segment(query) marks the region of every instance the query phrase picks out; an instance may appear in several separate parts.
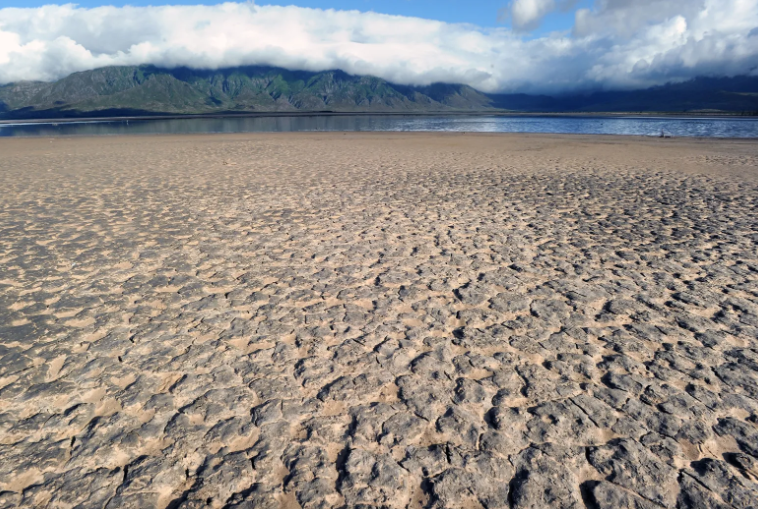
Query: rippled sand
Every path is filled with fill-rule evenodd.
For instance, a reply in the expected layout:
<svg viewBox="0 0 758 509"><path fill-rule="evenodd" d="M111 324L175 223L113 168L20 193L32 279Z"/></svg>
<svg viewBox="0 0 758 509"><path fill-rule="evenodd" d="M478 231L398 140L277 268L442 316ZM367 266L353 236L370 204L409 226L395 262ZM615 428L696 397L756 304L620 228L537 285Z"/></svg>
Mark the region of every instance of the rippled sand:
<svg viewBox="0 0 758 509"><path fill-rule="evenodd" d="M0 507L156 507L619 508L748 508L758 504L758 142L522 135L404 134L312 134L0 140Z"/></svg>

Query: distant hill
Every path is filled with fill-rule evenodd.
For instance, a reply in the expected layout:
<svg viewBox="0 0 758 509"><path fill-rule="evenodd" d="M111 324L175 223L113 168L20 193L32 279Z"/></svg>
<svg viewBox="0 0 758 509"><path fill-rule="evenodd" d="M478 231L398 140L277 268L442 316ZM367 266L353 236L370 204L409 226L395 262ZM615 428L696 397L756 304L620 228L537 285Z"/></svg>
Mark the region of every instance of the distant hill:
<svg viewBox="0 0 758 509"><path fill-rule="evenodd" d="M508 110L518 112L697 112L701 111L742 112L758 113L758 77L698 78L687 82L633 91L602 92L561 96L514 94L485 94L465 85L439 83L424 87L402 86L372 76L353 76L338 70L322 72L291 71L279 68L254 66L207 71L184 68L166 69L151 66L106 67L77 73L55 82L21 82L0 86L0 119L15 119L195 114L212 114L268 112L333 112L416 113Z"/></svg>
<svg viewBox="0 0 758 509"><path fill-rule="evenodd" d="M76 73L53 83L21 82L0 87L0 118L48 118L59 117L170 114L319 111L350 112L418 112L487 109L491 101L487 96L465 85L433 85L426 87L413 87L394 85L375 77L349 75L341 71L314 72L294 71L269 67L245 67L212 71L201 71L184 68L164 69L148 66L134 67L111 67Z"/></svg>
<svg viewBox="0 0 758 509"><path fill-rule="evenodd" d="M599 92L588 94L578 94L552 97L543 95L505 94L495 94L489 95L492 107L523 111L564 112L722 112L758 114L758 77L739 76L731 78L721 78L699 77L683 83L669 84L640 90Z"/></svg>

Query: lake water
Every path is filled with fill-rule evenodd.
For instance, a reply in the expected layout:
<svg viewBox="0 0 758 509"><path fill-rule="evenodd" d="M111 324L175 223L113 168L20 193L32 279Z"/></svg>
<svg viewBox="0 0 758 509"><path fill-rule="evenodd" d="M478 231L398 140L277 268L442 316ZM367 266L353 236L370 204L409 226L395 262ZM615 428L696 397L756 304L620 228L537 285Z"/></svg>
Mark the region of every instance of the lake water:
<svg viewBox="0 0 758 509"><path fill-rule="evenodd" d="M598 134L657 136L662 132L673 137L711 137L758 138L758 118L699 118L653 117L487 116L414 116L392 115L356 115L351 116L242 117L112 121L24 124L0 124L0 136L39 136L48 137L88 135L226 133L265 132L344 131L414 131L532 133Z"/></svg>

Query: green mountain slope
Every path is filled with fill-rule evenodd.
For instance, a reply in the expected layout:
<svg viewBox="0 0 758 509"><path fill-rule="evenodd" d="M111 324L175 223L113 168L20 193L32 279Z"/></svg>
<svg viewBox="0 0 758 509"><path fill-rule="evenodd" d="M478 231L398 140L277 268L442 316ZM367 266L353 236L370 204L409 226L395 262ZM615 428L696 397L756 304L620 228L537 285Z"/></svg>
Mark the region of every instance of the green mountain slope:
<svg viewBox="0 0 758 509"><path fill-rule="evenodd" d="M489 107L489 98L470 87L462 85L445 85L420 88L397 86L378 78L367 76L352 76L340 71L313 73L266 67L250 67L210 71L200 71L183 68L169 70L148 66L134 67L110 67L73 74L54 83L26 82L0 87L0 115L10 118L15 117L75 116L124 113L147 114L151 113L192 114L231 112L346 111L387 112L403 111L412 112L480 109Z"/></svg>
<svg viewBox="0 0 758 509"><path fill-rule="evenodd" d="M689 112L714 111L757 114L758 110L758 77L703 78L641 90L600 92L557 96L518 94L484 94L466 85L438 83L423 87L401 86L370 76L353 76L340 71L313 72L293 71L271 67L245 67L207 71L184 68L164 69L151 66L109 67L73 74L54 83L24 82L0 86L0 119L16 119L135 115L279 112L336 112L409 113L506 110L516 112Z"/></svg>

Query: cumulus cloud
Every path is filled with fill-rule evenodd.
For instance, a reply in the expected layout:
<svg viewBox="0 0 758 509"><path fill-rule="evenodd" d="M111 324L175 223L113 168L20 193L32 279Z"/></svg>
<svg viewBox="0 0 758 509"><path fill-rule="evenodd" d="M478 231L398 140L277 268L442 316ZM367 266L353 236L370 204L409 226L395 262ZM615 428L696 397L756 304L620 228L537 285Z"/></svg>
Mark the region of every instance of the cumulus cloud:
<svg viewBox="0 0 758 509"><path fill-rule="evenodd" d="M600 34L607 35L612 34L624 38L631 37L641 29L649 25L661 23L678 16L687 19L694 19L700 14L713 16L716 12L708 12L707 7L718 8L717 3L704 0L673 1L669 0L597 0L593 9L579 9L575 15L576 22L573 33L578 36L596 35ZM732 4L755 4L755 0L741 1Z"/></svg>
<svg viewBox="0 0 758 509"><path fill-rule="evenodd" d="M506 11L510 15L513 28L520 32L532 30L539 26L545 16L557 10L568 11L576 5L577 0L513 0Z"/></svg>
<svg viewBox="0 0 758 509"><path fill-rule="evenodd" d="M574 31L526 39L506 28L485 29L467 24L453 24L424 19L359 12L256 5L249 2L202 6L126 7L79 8L74 5L51 5L31 9L0 8L0 84L22 80L53 80L74 72L103 66L149 64L170 67L217 68L244 65L269 65L313 71L340 69L353 74L371 74L397 83L423 85L438 81L465 83L484 91L556 92L648 86L705 74L731 75L755 72L758 67L758 37L747 37L758 25L758 0L692 0L683 7L680 0L598 0L593 10L578 10ZM527 26L545 15L542 7L519 18ZM561 8L562 0L547 0L552 8Z"/></svg>

